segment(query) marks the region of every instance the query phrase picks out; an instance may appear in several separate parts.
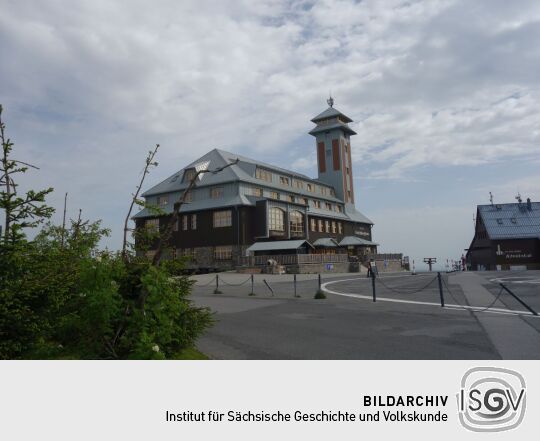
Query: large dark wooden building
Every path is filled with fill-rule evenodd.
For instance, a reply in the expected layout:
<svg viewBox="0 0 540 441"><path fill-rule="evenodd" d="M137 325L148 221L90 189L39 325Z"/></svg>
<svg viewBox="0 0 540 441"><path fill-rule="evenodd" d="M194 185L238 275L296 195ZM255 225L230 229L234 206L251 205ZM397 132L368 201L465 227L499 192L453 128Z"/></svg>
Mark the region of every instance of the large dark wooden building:
<svg viewBox="0 0 540 441"><path fill-rule="evenodd" d="M214 149L165 180L146 191L143 196L148 204L159 206L166 215L154 217L149 209L144 209L134 216L137 228L163 225L175 202L179 200L196 172L200 170L213 170L238 160L235 164L216 174L200 174L195 186L186 197L189 203L182 205L180 220L172 236L171 256L190 256L194 265L205 267L235 267L250 255L325 254L356 255L361 256L376 252L376 243L372 242L372 222L355 208L350 136L356 134L348 125L352 120L334 108L331 98L327 109L311 120L317 125L310 132L316 139L318 177L314 179L301 174L221 150Z"/></svg>
<svg viewBox="0 0 540 441"><path fill-rule="evenodd" d="M474 237L467 251L466 258L467 266L473 270L500 270L523 269L540 269L540 203L529 200L523 203L520 197L517 203L478 205Z"/></svg>

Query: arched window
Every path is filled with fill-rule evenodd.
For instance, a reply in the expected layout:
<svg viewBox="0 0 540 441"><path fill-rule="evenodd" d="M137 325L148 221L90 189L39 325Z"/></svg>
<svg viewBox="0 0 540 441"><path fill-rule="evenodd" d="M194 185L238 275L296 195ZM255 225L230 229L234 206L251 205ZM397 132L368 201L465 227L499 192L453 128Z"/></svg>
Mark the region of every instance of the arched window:
<svg viewBox="0 0 540 441"><path fill-rule="evenodd" d="M305 227L304 226L304 217L302 213L299 211L295 210L290 212L290 229L291 235L303 235Z"/></svg>
<svg viewBox="0 0 540 441"><path fill-rule="evenodd" d="M269 229L275 231L284 231L284 211L279 208L273 207L269 209Z"/></svg>

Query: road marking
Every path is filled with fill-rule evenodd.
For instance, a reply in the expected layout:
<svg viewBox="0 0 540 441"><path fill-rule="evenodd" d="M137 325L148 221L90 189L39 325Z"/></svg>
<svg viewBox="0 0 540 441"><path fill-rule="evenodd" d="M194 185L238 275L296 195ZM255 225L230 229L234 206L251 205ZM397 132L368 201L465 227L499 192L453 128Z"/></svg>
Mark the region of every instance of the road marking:
<svg viewBox="0 0 540 441"><path fill-rule="evenodd" d="M515 276L509 277L511 276L507 277L504 277L492 279L489 281L496 283L503 283L528 284L540 284L540 278L529 278L521 276ZM522 279L520 280L511 280L513 279Z"/></svg>
<svg viewBox="0 0 540 441"><path fill-rule="evenodd" d="M501 308L490 308L486 310L484 307L479 307L463 305L449 304L445 304L445 308L459 310L467 310L475 312L484 312L507 315L515 315L519 316L524 315L533 318L540 318L540 316L536 316L527 311L519 311ZM363 299L372 301L373 300L372 296L350 293L337 292L327 288L328 285L342 282L358 280L356 277L352 279L345 279L334 281L332 281L321 284L321 289L330 294L347 297ZM441 307L440 303L395 299L377 296L377 301L396 303L412 304Z"/></svg>

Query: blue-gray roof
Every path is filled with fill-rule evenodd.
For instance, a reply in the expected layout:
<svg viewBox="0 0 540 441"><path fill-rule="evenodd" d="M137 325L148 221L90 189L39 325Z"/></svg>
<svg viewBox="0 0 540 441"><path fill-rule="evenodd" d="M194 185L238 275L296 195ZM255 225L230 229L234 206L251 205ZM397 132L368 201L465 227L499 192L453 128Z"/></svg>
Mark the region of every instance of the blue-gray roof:
<svg viewBox="0 0 540 441"><path fill-rule="evenodd" d="M188 183L182 182L185 170L205 165L209 170L219 168L238 160L240 161L216 174L207 173L200 175L200 180L196 183L196 188L216 186L232 182L242 182L307 198L313 198L336 203L344 204L344 212L332 212L311 207L309 213L319 216L371 224L374 223L355 209L353 205L344 203L341 199L331 195L329 190L326 195L313 193L304 188L282 185L278 183L263 181L255 177L255 171L257 167L263 167L277 174L288 176L331 189L331 186L320 181L301 174L219 149L214 149L202 156L168 178L143 193L142 197L147 198L152 196L169 194L168 204L161 207L165 213L171 213L173 209L173 203L178 200ZM217 208L238 205L255 205L254 199L238 194L236 197L219 199L209 199L192 202L181 207L181 212L185 212ZM137 219L154 216L149 210L144 209L132 217Z"/></svg>
<svg viewBox="0 0 540 441"><path fill-rule="evenodd" d="M331 238L320 238L313 242L313 246L318 247L337 247L338 245L337 241L335 239Z"/></svg>
<svg viewBox="0 0 540 441"><path fill-rule="evenodd" d="M363 245L363 246L367 245L374 246L379 244L363 239L359 238L355 236L347 236L343 238L339 244L339 246L356 246Z"/></svg>
<svg viewBox="0 0 540 441"><path fill-rule="evenodd" d="M328 107L327 109L315 117L311 120L312 122L317 123L318 121L334 117L341 116L343 120L348 122L352 122L352 119L351 119L335 108L333 107Z"/></svg>
<svg viewBox="0 0 540 441"><path fill-rule="evenodd" d="M531 202L529 210L526 202L514 203L487 205L478 205L478 213L486 229L488 235L490 239L506 239L529 238L540 238L540 202Z"/></svg>

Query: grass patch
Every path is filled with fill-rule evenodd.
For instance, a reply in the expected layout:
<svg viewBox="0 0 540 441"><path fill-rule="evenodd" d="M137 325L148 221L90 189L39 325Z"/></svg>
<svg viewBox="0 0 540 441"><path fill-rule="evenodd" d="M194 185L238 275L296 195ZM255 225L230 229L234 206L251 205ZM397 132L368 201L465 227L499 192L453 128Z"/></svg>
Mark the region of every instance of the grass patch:
<svg viewBox="0 0 540 441"><path fill-rule="evenodd" d="M326 299L326 295L325 294L322 290L318 289L314 297L314 299Z"/></svg>

